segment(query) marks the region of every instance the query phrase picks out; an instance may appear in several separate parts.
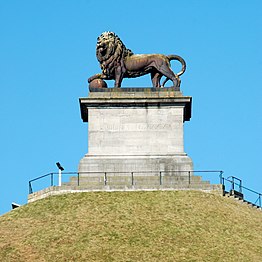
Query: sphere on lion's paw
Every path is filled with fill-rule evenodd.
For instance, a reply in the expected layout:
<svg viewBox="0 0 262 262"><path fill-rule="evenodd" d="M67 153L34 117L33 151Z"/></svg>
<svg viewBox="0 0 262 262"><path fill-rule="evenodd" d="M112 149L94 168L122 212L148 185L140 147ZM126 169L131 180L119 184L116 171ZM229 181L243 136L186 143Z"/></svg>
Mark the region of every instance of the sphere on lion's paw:
<svg viewBox="0 0 262 262"><path fill-rule="evenodd" d="M107 88L107 84L104 80L100 79L95 79L89 83L89 88Z"/></svg>

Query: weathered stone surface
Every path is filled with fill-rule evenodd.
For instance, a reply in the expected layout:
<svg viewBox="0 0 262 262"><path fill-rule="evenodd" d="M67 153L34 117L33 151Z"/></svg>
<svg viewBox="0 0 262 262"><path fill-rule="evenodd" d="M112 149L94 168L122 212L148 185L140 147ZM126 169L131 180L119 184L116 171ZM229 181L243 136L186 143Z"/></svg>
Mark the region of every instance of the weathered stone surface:
<svg viewBox="0 0 262 262"><path fill-rule="evenodd" d="M183 140L183 106L174 107L156 108L152 106L147 108L92 108L89 118L89 145L88 147L90 155L143 155L148 154L152 155L159 154L171 154L184 153Z"/></svg>
<svg viewBox="0 0 262 262"><path fill-rule="evenodd" d="M106 172L122 172L126 171L130 172L147 171L153 170L156 171L175 170L180 171L193 169L192 160L188 157L184 151L183 123L191 118L191 97L184 97L181 92L175 91L171 89L156 90L144 89L139 91L135 91L131 87L117 92L112 90L105 92L93 92L86 98L81 98L80 102L82 119L89 122L88 139L88 145L89 153L80 161L79 168L79 172L103 171Z"/></svg>
<svg viewBox="0 0 262 262"><path fill-rule="evenodd" d="M182 106L184 110L183 115L183 121L189 121L191 117L191 108L192 98L187 96L183 96L182 93L177 91L173 88L164 88L160 89L152 88L106 88L108 89L97 88L95 92L89 93L89 97L84 98L80 98L80 102L81 116L84 122L88 122L88 110L92 108L111 108L109 107L117 108L121 107L126 108L134 108L132 107L140 108L138 107L146 108L154 106L158 108L160 107L173 106Z"/></svg>
<svg viewBox="0 0 262 262"><path fill-rule="evenodd" d="M103 156L89 156L88 154L83 158L81 160L79 166L79 172L123 172L160 171L186 171L193 170L193 165L192 160L188 156L184 155L157 156L149 156L151 155L143 156L115 156L111 157Z"/></svg>

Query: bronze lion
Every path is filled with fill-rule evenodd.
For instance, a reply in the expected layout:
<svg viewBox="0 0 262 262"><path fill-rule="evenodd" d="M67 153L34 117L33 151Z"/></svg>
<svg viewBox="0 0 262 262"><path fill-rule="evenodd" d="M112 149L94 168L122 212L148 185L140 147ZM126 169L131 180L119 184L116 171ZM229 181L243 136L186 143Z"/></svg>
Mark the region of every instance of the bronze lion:
<svg viewBox="0 0 262 262"><path fill-rule="evenodd" d="M160 54L134 54L131 50L126 48L124 44L116 34L112 32L104 32L97 38L96 54L97 58L100 63L100 66L102 70L102 74L96 74L88 79L89 83L96 79L115 80L114 87L121 87L121 85L123 78L135 78L150 73L153 87L159 88L165 84L169 80L173 80L173 85L179 89L180 83L181 81L179 77L181 75L185 72L186 64L183 58L177 55L168 55L168 56ZM178 60L182 64L182 68L180 72L176 74L171 70L170 63L171 60ZM167 77L161 86L160 82L161 76Z"/></svg>

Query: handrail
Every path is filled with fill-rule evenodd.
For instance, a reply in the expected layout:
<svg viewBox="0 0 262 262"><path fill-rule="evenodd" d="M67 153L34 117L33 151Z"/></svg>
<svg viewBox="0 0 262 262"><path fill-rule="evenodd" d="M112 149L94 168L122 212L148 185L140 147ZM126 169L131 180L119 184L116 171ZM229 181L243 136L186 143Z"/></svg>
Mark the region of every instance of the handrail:
<svg viewBox="0 0 262 262"><path fill-rule="evenodd" d="M241 184L237 184L235 181L234 184L240 187L241 185L241 188L249 191L256 194L262 194L262 193L260 193L251 189L250 189L246 187ZM225 180L232 183L232 180L231 180L224 178L224 180Z"/></svg>
<svg viewBox="0 0 262 262"><path fill-rule="evenodd" d="M51 172L53 173L49 173L36 178L29 181L30 182L32 182L40 179L50 175L53 174L57 174L59 173L55 173Z"/></svg>
<svg viewBox="0 0 262 262"><path fill-rule="evenodd" d="M254 194L258 195L258 197L254 203L255 206L258 201L258 203L257 207L258 205L261 209L262 207L262 193L260 193L244 186L242 184L242 180L236 177L232 176L231 176L227 178L226 178L222 177L222 180L225 181L230 182L231 184L231 190L233 190L235 189L235 185L239 187L240 193L242 193L243 189L248 191ZM239 185L237 182L234 181L237 180L239 181ZM225 186L225 184L223 181L222 185ZM228 178L232 178L232 180L228 179Z"/></svg>
<svg viewBox="0 0 262 262"><path fill-rule="evenodd" d="M51 176L51 187L53 184L53 174L57 174L55 173L50 173L46 174L36 178L29 181L29 194L33 193L32 185L32 181L33 182L37 180L41 179L48 176Z"/></svg>
<svg viewBox="0 0 262 262"><path fill-rule="evenodd" d="M237 184L233 182L236 180L239 181L239 186L238 184L239 188L240 193L242 193L242 180L234 176L230 176L226 179L232 178L232 190L235 190L234 185L236 184L237 186Z"/></svg>
<svg viewBox="0 0 262 262"><path fill-rule="evenodd" d="M129 172L109 171L105 172L101 171L77 172L63 172L62 175L77 175L77 186L80 186L80 175L89 174L100 174L103 178L103 183L105 187L108 182L108 175L110 178L110 174L125 174L130 175L131 181L131 185L134 186L134 181L137 174L155 174L159 175L159 186L163 185L163 179L165 174L172 174L183 173L186 175L180 175L180 177L188 177L188 184L190 187L191 181L191 176L197 173L219 173L220 184L225 188L226 187L225 182L229 182L231 185L231 190L235 191L235 186L239 187L239 193L241 193L245 190L258 196L254 204L262 208L262 194L256 191L246 187L242 185L242 180L234 176L230 176L226 178L223 176L225 171L219 170L204 170L172 171L161 171L151 170L149 171L135 171ZM54 175L58 175L58 172L53 172L38 177L30 180L29 183L29 194L33 194L32 182L43 179L44 178L50 176L50 185L54 187Z"/></svg>
<svg viewBox="0 0 262 262"><path fill-rule="evenodd" d="M131 174L131 177L132 185L134 185L134 176L138 174L150 174L155 173L160 175L159 182L161 186L162 184L162 177L164 174L181 173L185 173L185 176L188 176L189 185L191 182L191 174L198 173L218 173L223 174L223 171L217 170L198 170L180 171L182 170L174 171L172 170L168 171L150 170L148 171L134 171L130 172L110 171L105 172L101 171L96 171L76 172L64 172L61 174L66 175L77 175L77 184L79 187L80 183L80 175L87 174L100 174L104 176L104 185L107 185L107 176L111 174ZM33 194L32 182L43 179L44 178L50 176L50 185L53 186L54 184L54 175L58 175L60 173L56 172L52 172L38 177L30 180L29 183L29 194Z"/></svg>

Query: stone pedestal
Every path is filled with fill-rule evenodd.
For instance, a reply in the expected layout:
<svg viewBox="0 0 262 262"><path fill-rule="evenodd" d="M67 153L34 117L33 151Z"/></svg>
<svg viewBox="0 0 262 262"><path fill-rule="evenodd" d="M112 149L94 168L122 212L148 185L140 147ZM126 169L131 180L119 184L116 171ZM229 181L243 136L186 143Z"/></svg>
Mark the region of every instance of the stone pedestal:
<svg viewBox="0 0 262 262"><path fill-rule="evenodd" d="M193 170L192 160L187 155L184 151L184 136L183 125L185 121L189 121L191 116L191 97L182 96L182 93L171 88L156 89L148 88L123 88L121 89L101 89L96 92L90 92L88 97L84 98L80 98L81 116L84 122L88 122L88 152L80 162L78 171L83 174L83 172L126 172L171 171L186 171Z"/></svg>
<svg viewBox="0 0 262 262"><path fill-rule="evenodd" d="M187 155L184 151L183 125L185 121L189 121L191 116L191 97L183 96L182 93L171 88L156 89L148 88L139 88L103 89L101 88L89 93L88 98L80 98L81 116L84 122L88 122L88 152L79 163L79 172L83 175L84 172L126 172L171 171L186 171L193 170L192 160Z"/></svg>
<svg viewBox="0 0 262 262"><path fill-rule="evenodd" d="M53 186L29 195L28 203L48 196L69 193L99 191L184 190L202 190L208 192L212 191L224 195L224 185L211 185L209 181L204 181L193 169L193 162L184 151L183 125L185 121L189 121L191 117L191 97L184 96L177 90L170 88L157 89L149 88L101 88L97 89L93 88L87 98L80 98L81 115L84 122L88 122L88 146L89 152L80 160L77 176L71 176L68 182L63 182L61 186Z"/></svg>

